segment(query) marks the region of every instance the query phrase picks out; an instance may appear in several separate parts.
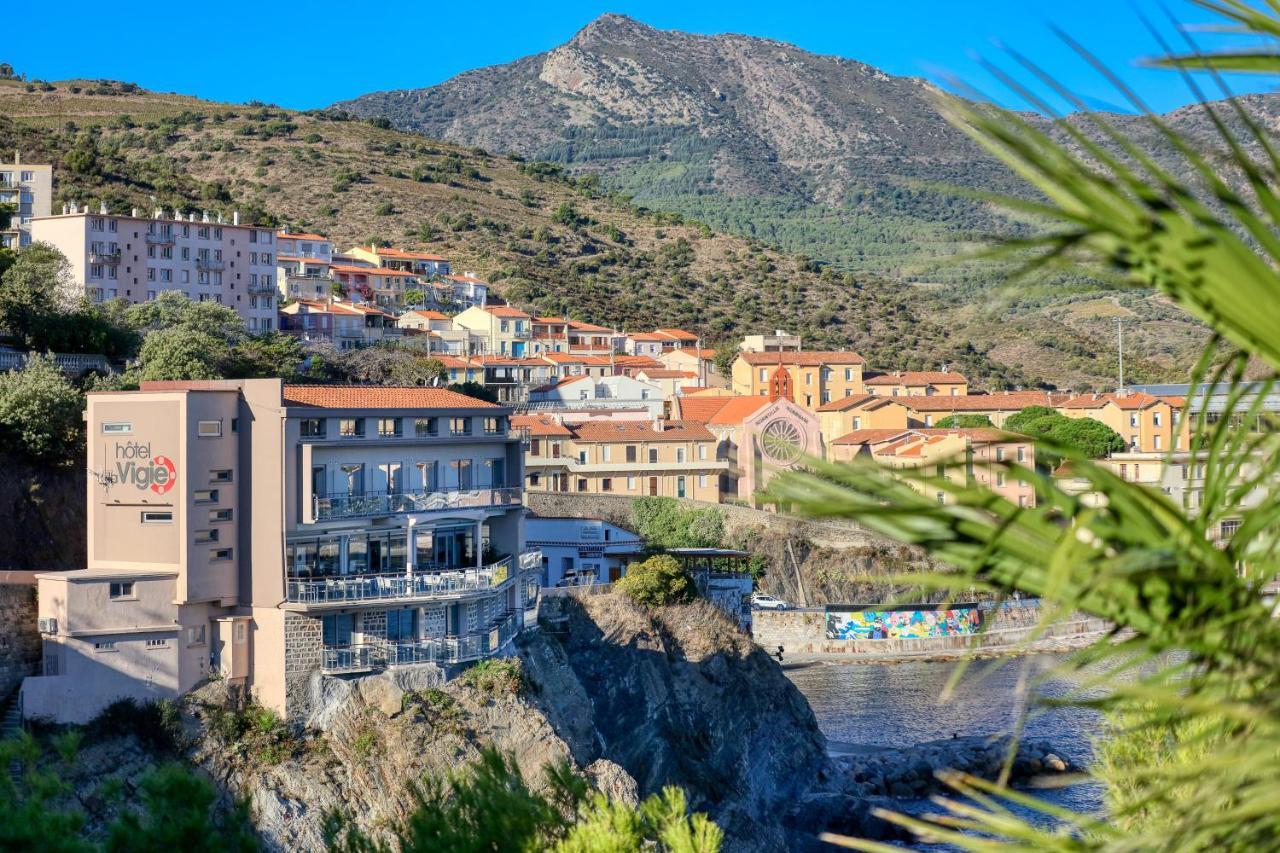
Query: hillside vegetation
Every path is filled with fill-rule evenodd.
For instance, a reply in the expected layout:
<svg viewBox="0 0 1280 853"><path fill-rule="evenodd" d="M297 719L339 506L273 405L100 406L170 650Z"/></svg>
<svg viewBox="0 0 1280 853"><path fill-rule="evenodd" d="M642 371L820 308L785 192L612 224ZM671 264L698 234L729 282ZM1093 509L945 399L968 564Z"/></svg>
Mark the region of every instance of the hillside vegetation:
<svg viewBox="0 0 1280 853"><path fill-rule="evenodd" d="M1027 195L1012 173L947 123L934 107L935 88L924 80L895 76L858 61L814 54L781 42L733 34L707 36L654 28L621 15L605 14L561 46L505 65L477 69L428 88L373 93L336 105L364 117L380 117L430 137L561 163L574 174L599 173L604 187L631 195L638 203L696 218L718 228L829 263L841 272L896 281L910 292L914 309L968 341L1003 338L992 359L1062 385L1115 384L1115 317L1124 317L1134 331L1129 354L1147 360L1134 375L1146 379L1184 375L1206 337L1202 328L1147 291L1116 296L1082 271L1007 288L1008 267L967 258L991 236L1024 233L1032 224L950 188ZM1159 157L1169 153L1159 134L1133 117L1109 116ZM1197 110L1187 108L1165 118L1196 138L1212 127ZM1270 119L1279 107L1265 98L1252 106Z"/></svg>
<svg viewBox="0 0 1280 853"><path fill-rule="evenodd" d="M432 141L387 128L385 121L350 121L335 113L300 113L257 105L225 105L183 96L144 92L128 84L78 80L41 85L0 80L0 150L21 149L26 160L56 163L55 210L65 202L105 203L114 211L165 209L241 213L248 220L316 229L332 236L339 248L375 241L438 252L492 282L506 299L532 309L638 330L660 325L680 325L704 335L708 346L753 331L781 328L802 332L809 347L853 347L880 369L919 369L949 365L990 386L1043 382L1080 387L1106 378L1087 342L1068 342L1056 356L1039 364L1021 354L994 362L989 350L1011 343L1005 335L957 334L951 319L927 308L915 290L879 278L845 273L661 212L650 212L603 192L593 177L566 178L558 167ZM1165 378L1170 364L1134 357L1130 366L1135 377Z"/></svg>

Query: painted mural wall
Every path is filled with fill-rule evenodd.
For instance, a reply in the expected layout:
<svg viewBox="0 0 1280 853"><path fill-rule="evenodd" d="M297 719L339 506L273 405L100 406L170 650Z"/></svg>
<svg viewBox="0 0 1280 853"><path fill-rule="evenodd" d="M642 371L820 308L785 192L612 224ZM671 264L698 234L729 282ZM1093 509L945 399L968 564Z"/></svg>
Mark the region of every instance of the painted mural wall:
<svg viewBox="0 0 1280 853"><path fill-rule="evenodd" d="M842 640L918 638L961 636L972 635L981 628L982 615L977 607L960 607L946 610L925 609L921 610L900 609L888 610L827 610L826 615L826 638Z"/></svg>

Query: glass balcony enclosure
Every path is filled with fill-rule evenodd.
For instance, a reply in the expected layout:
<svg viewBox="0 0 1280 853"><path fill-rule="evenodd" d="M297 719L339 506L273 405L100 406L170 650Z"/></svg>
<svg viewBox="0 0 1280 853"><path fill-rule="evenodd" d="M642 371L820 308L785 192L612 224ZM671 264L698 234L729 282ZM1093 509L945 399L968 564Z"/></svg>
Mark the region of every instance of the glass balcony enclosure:
<svg viewBox="0 0 1280 853"><path fill-rule="evenodd" d="M465 635L416 639L391 639L366 643L350 643L350 636L342 637L326 631L321 667L325 673L359 672L395 666L429 663L457 663L483 658L497 651L519 632L523 625L522 613L507 612L495 619L486 630Z"/></svg>

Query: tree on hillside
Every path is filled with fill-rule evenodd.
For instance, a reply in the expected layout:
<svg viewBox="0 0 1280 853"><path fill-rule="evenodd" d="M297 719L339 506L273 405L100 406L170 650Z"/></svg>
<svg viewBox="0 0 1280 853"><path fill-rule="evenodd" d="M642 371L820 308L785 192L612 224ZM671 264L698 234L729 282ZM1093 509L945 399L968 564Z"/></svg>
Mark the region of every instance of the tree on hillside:
<svg viewBox="0 0 1280 853"><path fill-rule="evenodd" d="M454 391L463 395L487 402L494 403L499 402L496 391L481 384L473 381L459 383L452 383L447 386L448 390Z"/></svg>
<svg viewBox="0 0 1280 853"><path fill-rule="evenodd" d="M1024 426L1030 422L1046 416L1059 415L1056 409L1046 406L1035 405L1026 407L1007 418L1004 424L1006 430L1014 432L1025 432Z"/></svg>
<svg viewBox="0 0 1280 853"><path fill-rule="evenodd" d="M992 424L989 417L985 415L969 414L960 414L944 417L935 424L936 428L952 429L957 428L974 428L991 427Z"/></svg>
<svg viewBox="0 0 1280 853"><path fill-rule="evenodd" d="M1070 418L1051 408L1043 406L1031 406L1017 412L1005 421L1005 429L1046 441L1046 447L1037 448L1037 461L1042 467L1055 468L1061 461L1061 455L1050 450L1047 445L1055 444L1075 449L1093 459L1104 457L1113 452L1119 452L1125 449L1124 439L1108 426L1092 418Z"/></svg>
<svg viewBox="0 0 1280 853"><path fill-rule="evenodd" d="M736 344L727 341L716 348L713 361L718 375L727 379L732 375L732 366L739 354L739 350Z"/></svg>
<svg viewBox="0 0 1280 853"><path fill-rule="evenodd" d="M155 299L133 305L127 309L127 318L133 328L144 333L154 330L187 329L204 333L221 339L230 345L237 342L247 334L243 321L233 308L216 302L191 300L178 290L162 291Z"/></svg>
<svg viewBox="0 0 1280 853"><path fill-rule="evenodd" d="M716 507L696 508L687 508L675 499L663 497L641 497L633 502L631 512L632 523L638 534L653 546L665 548L696 547L720 547L724 536L724 511Z"/></svg>
<svg viewBox="0 0 1280 853"><path fill-rule="evenodd" d="M227 341L213 334L186 328L155 329L146 335L138 355L137 378L141 380L200 380L226 378L226 368L231 363L232 350Z"/></svg>
<svg viewBox="0 0 1280 853"><path fill-rule="evenodd" d="M315 380L348 384L366 384L416 386L427 386L437 383L447 372L439 359L415 350L390 344L384 344L347 350L326 346L311 347L307 352L309 360L308 377Z"/></svg>
<svg viewBox="0 0 1280 853"><path fill-rule="evenodd" d="M34 243L20 250L0 281L0 322L11 336L22 346L30 348L39 346L55 319L73 308L70 296L73 281L69 261L55 248L45 243Z"/></svg>
<svg viewBox="0 0 1280 853"><path fill-rule="evenodd" d="M666 554L659 554L630 566L621 580L617 581L617 588L638 603L650 606L663 606L688 603L698 594L692 577L685 571L674 557Z"/></svg>
<svg viewBox="0 0 1280 853"><path fill-rule="evenodd" d="M52 357L32 354L22 370L0 373L0 433L5 447L37 462L52 464L65 464L78 456L83 442L83 395L63 374Z"/></svg>

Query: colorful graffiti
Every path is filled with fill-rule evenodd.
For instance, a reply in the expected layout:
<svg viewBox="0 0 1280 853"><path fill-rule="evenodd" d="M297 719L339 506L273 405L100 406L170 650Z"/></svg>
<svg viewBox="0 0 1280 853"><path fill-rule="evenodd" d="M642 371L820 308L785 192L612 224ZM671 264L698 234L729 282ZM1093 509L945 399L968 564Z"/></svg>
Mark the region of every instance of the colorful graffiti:
<svg viewBox="0 0 1280 853"><path fill-rule="evenodd" d="M944 610L886 610L828 611L826 615L826 635L828 639L850 640L855 639L885 639L963 636L976 633L981 625L981 612L975 607Z"/></svg>

